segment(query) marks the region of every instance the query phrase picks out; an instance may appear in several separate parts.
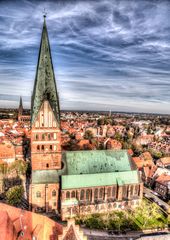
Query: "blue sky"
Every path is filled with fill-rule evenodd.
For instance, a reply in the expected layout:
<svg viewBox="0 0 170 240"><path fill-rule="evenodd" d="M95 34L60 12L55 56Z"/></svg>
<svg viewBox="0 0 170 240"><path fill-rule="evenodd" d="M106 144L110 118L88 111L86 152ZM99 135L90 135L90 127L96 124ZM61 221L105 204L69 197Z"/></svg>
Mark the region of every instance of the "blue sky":
<svg viewBox="0 0 170 240"><path fill-rule="evenodd" d="M44 7L48 13L47 16L47 24L51 47L57 85L60 99L61 109L96 110L128 111L143 112L170 113L170 1L158 0L97 0L75 1L71 0L53 1L5 0L0 2L0 107L14 107L18 106L19 96L23 96L24 106L29 108L31 92L33 88L43 20L42 14Z"/></svg>

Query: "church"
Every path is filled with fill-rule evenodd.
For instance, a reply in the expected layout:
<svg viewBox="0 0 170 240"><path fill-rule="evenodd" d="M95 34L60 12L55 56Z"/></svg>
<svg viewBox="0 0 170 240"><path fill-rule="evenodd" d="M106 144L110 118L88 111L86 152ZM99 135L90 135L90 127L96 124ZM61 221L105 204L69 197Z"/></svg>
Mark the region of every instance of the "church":
<svg viewBox="0 0 170 240"><path fill-rule="evenodd" d="M52 60L50 47L46 23L46 18L44 15L44 20L41 39L38 61L31 104L31 164L32 168L31 183L29 189L29 201L30 209L35 212L54 212L60 215L63 220L83 214L102 213L115 210L136 207L140 202L143 195L143 184L140 178L139 173L132 161L126 150L113 150L61 151L61 144L60 115L60 106Z"/></svg>

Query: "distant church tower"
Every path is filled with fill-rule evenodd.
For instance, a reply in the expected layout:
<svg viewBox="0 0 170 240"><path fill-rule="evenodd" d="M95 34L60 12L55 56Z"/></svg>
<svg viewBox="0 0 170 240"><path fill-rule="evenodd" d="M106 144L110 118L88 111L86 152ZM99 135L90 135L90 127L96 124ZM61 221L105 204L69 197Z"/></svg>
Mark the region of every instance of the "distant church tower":
<svg viewBox="0 0 170 240"><path fill-rule="evenodd" d="M18 120L19 122L20 118L23 114L23 108L22 97L20 97L20 99L18 111Z"/></svg>
<svg viewBox="0 0 170 240"><path fill-rule="evenodd" d="M59 184L57 178L57 173L61 168L61 148L60 125L60 113L59 102L55 79L49 42L47 29L46 24L46 16L44 16L44 21L40 46L38 62L34 86L32 97L31 110L31 154L32 176L32 182L30 188L29 200L33 211L44 211L48 212L54 209L58 209Z"/></svg>

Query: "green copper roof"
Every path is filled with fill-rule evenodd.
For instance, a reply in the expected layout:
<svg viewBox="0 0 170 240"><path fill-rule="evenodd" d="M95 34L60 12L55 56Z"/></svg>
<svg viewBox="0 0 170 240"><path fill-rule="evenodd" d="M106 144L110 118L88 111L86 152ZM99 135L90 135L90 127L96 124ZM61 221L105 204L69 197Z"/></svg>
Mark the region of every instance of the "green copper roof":
<svg viewBox="0 0 170 240"><path fill-rule="evenodd" d="M56 86L55 77L53 67L51 54L50 47L47 30L46 23L44 17L44 23L42 33L40 48L38 61L35 80L32 98L32 104L31 123L33 123L34 122L37 116L39 110L44 100L48 100L50 104L58 123L60 123L60 118L59 101Z"/></svg>
<svg viewBox="0 0 170 240"><path fill-rule="evenodd" d="M139 183L139 178L137 169L133 171L120 172L104 173L93 174L73 175L62 176L62 188L63 190L70 189L87 187L104 186L109 186L117 184L119 185L130 184L135 184Z"/></svg>
<svg viewBox="0 0 170 240"><path fill-rule="evenodd" d="M126 150L97 150L95 151L76 151L66 152L64 157L66 162L66 175L90 174L97 173L103 173L120 171L128 171L134 169L134 168L128 154Z"/></svg>
<svg viewBox="0 0 170 240"><path fill-rule="evenodd" d="M32 184L36 184L51 183L58 183L59 181L59 175L60 175L59 171L55 170L35 170L33 171L32 172Z"/></svg>

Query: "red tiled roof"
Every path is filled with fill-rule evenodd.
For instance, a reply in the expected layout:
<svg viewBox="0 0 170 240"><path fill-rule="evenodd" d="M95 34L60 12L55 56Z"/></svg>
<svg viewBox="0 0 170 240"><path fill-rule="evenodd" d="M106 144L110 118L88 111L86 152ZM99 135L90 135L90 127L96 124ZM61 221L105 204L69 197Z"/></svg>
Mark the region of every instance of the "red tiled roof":
<svg viewBox="0 0 170 240"><path fill-rule="evenodd" d="M161 161L163 165L167 165L170 164L170 157L166 157L162 158L158 161Z"/></svg>
<svg viewBox="0 0 170 240"><path fill-rule="evenodd" d="M5 217L3 221L2 215L3 213L3 216L9 216L10 221L12 222L12 226L10 226L11 230L14 226L15 228L17 233L21 231L22 230L24 234L25 239L32 239L31 234L32 236L32 231L38 238L39 239L50 239L52 236L57 238L58 235L62 234L62 226L56 222L50 219L45 216L34 213L17 208L1 203L0 204L0 217L1 215L0 222L0 233L3 228L3 230L4 234L8 233L9 229L9 226L3 224L3 223L6 218ZM9 239L7 238L1 238L4 239Z"/></svg>
<svg viewBox="0 0 170 240"><path fill-rule="evenodd" d="M156 179L156 183L157 182L163 183L170 182L170 175L162 174Z"/></svg>

